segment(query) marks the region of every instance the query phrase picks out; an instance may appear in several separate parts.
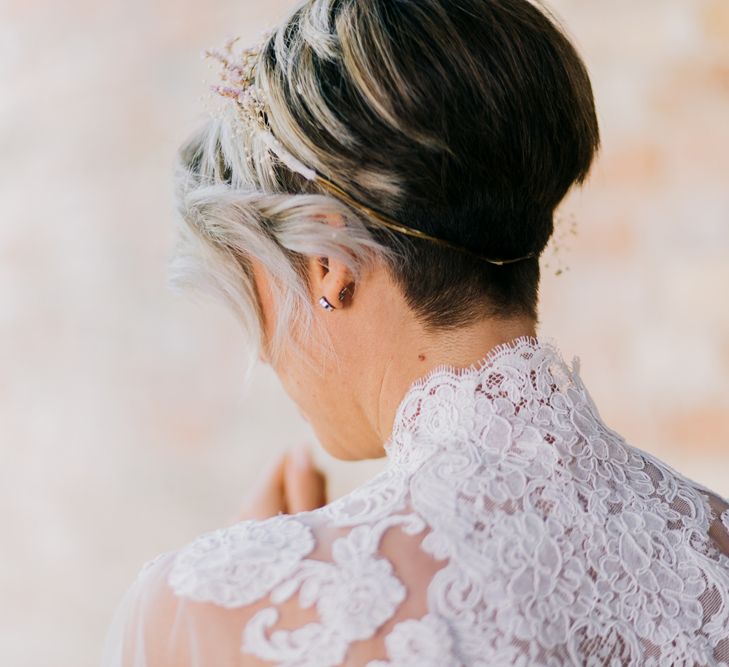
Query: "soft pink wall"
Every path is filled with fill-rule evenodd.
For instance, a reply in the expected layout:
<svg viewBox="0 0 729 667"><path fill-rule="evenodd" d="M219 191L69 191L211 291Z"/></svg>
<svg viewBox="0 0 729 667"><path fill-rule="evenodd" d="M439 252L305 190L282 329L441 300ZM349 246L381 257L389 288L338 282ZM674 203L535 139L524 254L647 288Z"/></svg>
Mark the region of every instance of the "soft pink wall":
<svg viewBox="0 0 729 667"><path fill-rule="evenodd" d="M76 667L95 664L111 610L143 561L223 522L232 514L248 483L273 452L311 435L269 371L261 368L248 395L240 389L241 341L233 318L220 308L179 299L165 289L165 262L172 242L170 173L173 151L204 110L206 68L198 53L233 32L252 38L291 4L283 1L63 2L9 0L0 7L0 429L0 554L0 665ZM545 268L540 332L560 340L565 358L580 355L583 377L607 423L636 445L653 452L692 477L729 495L729 62L729 6L725 0L558 1L552 4L577 42L592 73L605 146L589 183L565 202L562 212L576 215L578 232L561 252L570 269L560 276ZM333 474L332 489L336 496L379 469L381 462L337 463L320 454L319 460Z"/></svg>

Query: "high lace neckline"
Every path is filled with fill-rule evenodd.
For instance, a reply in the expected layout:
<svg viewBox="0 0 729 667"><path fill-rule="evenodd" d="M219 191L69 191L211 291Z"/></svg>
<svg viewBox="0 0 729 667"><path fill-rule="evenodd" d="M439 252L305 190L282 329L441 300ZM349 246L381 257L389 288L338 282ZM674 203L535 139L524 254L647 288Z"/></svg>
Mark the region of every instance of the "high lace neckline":
<svg viewBox="0 0 729 667"><path fill-rule="evenodd" d="M514 415L521 413L522 419L529 410L537 410L539 405L548 402L552 392L566 390L571 385L582 384L579 374L579 357L574 356L571 369L564 360L554 337L542 335L522 335L495 346L483 357L467 367L460 368L447 364L436 366L411 384L397 409L392 432L384 446L387 457L391 463L413 463L421 456L412 445L416 439L424 455L423 440L440 439L439 446L446 446L451 439L457 439L462 432L463 406L485 400L492 402L497 412Z"/></svg>

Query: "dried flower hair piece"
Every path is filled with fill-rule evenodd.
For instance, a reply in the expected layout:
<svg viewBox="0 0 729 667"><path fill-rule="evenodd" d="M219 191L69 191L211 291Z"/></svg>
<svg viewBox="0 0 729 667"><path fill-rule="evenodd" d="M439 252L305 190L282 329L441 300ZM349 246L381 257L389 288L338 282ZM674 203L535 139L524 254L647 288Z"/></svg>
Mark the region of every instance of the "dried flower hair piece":
<svg viewBox="0 0 729 667"><path fill-rule="evenodd" d="M300 174L308 180L316 180L317 175L315 171L305 165L288 151L273 134L268 123L268 105L264 94L256 84L256 70L262 47L257 45L243 49L237 57L233 52L233 47L239 38L234 37L227 40L222 51L215 49L207 49L203 54L220 62L222 66L221 78L224 85L212 85L211 89L223 97L233 100L239 107L238 119L242 122L245 131L257 134L271 151L289 169Z"/></svg>
<svg viewBox="0 0 729 667"><path fill-rule="evenodd" d="M260 57L260 45L245 48L237 56L233 51L233 47L240 37L230 37L225 43L222 50L210 48L203 51L203 57L215 59L222 65L220 76L223 85L217 84L211 86L212 91L237 103L243 112L240 116L253 129L268 130L268 125L266 115L267 106L265 97L255 83L257 63Z"/></svg>

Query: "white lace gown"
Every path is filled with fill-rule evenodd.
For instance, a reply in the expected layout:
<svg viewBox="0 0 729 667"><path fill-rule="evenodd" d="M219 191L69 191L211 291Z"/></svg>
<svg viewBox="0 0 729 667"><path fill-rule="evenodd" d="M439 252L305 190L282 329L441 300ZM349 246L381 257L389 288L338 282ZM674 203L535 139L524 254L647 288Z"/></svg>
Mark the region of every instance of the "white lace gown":
<svg viewBox="0 0 729 667"><path fill-rule="evenodd" d="M144 566L120 605L110 627L103 659L103 667L225 667L232 665L411 667L491 667L505 665L673 665L692 666L729 665L729 509L726 500L636 447L605 425L579 374L579 358L568 367L551 338L522 336L491 350L480 363L462 371L440 366L411 387L399 406L383 472L345 496L316 511L240 523L202 535L183 548L163 554Z"/></svg>

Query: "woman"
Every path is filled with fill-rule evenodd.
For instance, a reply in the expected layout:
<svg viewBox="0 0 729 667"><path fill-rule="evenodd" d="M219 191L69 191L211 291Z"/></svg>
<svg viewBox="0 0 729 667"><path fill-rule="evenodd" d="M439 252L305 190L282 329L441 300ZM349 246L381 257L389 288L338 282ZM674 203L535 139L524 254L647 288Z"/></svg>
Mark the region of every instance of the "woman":
<svg viewBox="0 0 729 667"><path fill-rule="evenodd" d="M257 47L237 52L234 41L208 54L222 63L222 111L181 149L177 183L182 231L177 279L211 289L229 302L244 324L255 357L271 364L330 454L347 460L388 456L385 471L338 501L322 505L323 481L305 460L279 459L245 520L208 534L145 565L120 607L108 637L104 664L141 667L250 665L323 666L664 665L729 665L729 507L725 500L629 443L603 423L577 369L564 363L555 342L536 335L539 258L553 231L553 212L573 184L584 182L600 142L589 77L580 58L552 18L527 0L308 0Z"/></svg>

